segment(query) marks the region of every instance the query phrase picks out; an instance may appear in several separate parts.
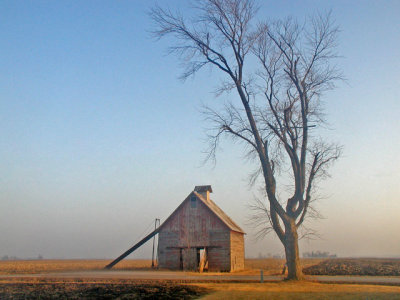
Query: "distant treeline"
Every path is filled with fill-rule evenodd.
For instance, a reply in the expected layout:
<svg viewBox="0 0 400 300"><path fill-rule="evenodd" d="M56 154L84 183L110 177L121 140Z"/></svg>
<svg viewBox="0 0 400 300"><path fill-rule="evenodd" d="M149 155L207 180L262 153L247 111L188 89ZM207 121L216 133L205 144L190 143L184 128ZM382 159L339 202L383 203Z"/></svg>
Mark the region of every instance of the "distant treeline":
<svg viewBox="0 0 400 300"><path fill-rule="evenodd" d="M303 257L306 258L335 258L338 256L335 254L330 254L329 252L317 251L313 251L311 252L307 252L303 253Z"/></svg>
<svg viewBox="0 0 400 300"><path fill-rule="evenodd" d="M14 256L10 256L6 255L2 256L1 260L5 261L10 260L39 260L43 259L43 256L39 254L37 257L33 258L22 258L24 259Z"/></svg>

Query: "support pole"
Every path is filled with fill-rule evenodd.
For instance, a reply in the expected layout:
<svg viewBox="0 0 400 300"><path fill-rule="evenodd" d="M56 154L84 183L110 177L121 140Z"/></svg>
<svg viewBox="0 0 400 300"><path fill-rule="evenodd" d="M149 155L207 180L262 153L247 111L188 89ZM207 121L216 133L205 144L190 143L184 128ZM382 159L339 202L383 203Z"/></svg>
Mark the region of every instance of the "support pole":
<svg viewBox="0 0 400 300"><path fill-rule="evenodd" d="M136 244L121 255L116 259L106 266L105 269L110 269L116 264L130 254L149 240L158 233L158 229L155 230L149 234Z"/></svg>
<svg viewBox="0 0 400 300"><path fill-rule="evenodd" d="M153 238L152 256L152 263L151 267L154 268L155 266L154 256L155 246L155 235ZM161 223L160 222L160 219L156 218L155 221L155 226L154 230L158 229L157 228L157 222Z"/></svg>

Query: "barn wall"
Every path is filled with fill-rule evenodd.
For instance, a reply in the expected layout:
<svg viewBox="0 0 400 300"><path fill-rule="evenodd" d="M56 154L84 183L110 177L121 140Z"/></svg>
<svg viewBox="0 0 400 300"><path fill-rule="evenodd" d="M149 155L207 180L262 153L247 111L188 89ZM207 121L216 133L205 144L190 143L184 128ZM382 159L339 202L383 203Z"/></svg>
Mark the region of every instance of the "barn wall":
<svg viewBox="0 0 400 300"><path fill-rule="evenodd" d="M222 271L229 272L231 267L230 262L230 231L216 232L210 232L210 239L212 247L209 248L208 256L209 266L209 271Z"/></svg>
<svg viewBox="0 0 400 300"><path fill-rule="evenodd" d="M182 251L184 269L190 269L197 268L197 248L203 248L207 247L208 251L209 270L218 270L229 271L231 264L229 252L230 252L230 229L201 202L200 200L196 199L195 207L192 207L190 195L182 204L178 210L174 212L168 221L164 224L159 234L159 266L162 268L179 269L180 263L179 247ZM174 249L177 251L170 251Z"/></svg>
<svg viewBox="0 0 400 300"><path fill-rule="evenodd" d="M180 249L175 246L178 244L179 233L172 231L163 231L165 230L159 232L158 253L158 263L160 267L165 268L172 269L176 269L176 270L180 269Z"/></svg>
<svg viewBox="0 0 400 300"><path fill-rule="evenodd" d="M243 270L244 268L244 234L236 232L231 231L230 234L230 251L231 255L230 257L231 271L236 271Z"/></svg>

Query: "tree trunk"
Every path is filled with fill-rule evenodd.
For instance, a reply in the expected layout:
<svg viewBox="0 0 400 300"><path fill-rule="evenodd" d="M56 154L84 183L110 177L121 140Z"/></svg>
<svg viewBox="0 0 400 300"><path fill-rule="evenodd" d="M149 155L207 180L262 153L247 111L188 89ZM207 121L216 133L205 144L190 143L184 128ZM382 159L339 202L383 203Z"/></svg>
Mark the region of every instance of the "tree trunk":
<svg viewBox="0 0 400 300"><path fill-rule="evenodd" d="M285 226L285 242L284 244L286 257L286 261L288 269L288 273L287 280L302 280L303 278L302 268L300 264L299 254L298 239L297 228L295 224L295 220L290 220Z"/></svg>

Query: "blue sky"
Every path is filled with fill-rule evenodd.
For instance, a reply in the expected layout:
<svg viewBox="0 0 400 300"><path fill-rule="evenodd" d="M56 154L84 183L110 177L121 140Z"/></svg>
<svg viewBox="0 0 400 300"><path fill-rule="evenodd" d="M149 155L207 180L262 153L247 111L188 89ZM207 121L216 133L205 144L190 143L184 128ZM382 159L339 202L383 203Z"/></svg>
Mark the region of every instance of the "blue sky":
<svg viewBox="0 0 400 300"><path fill-rule="evenodd" d="M149 32L154 28L147 14L155 1L1 1L0 6L0 196L0 255L60 257L69 258L114 257L127 248L157 216L164 220L197 184L212 184L214 189L213 199L248 232L246 239L246 252L250 257L262 253L284 253L274 235L256 243L252 237L253 229L246 224L247 205L256 191L248 188L247 177L253 166L243 161L240 146L224 141L218 156L217 166L202 165L206 125L199 111L202 102L211 105L224 101L228 96L215 99L212 92L221 78L218 72L206 69L184 83L177 79L182 71L177 57L166 55L166 49L172 40L155 41ZM344 144L344 156L332 169L332 177L322 185L323 198L318 206L326 219L310 224L319 231L323 239L301 242L301 251L322 250L345 256L357 255L400 256L400 219L399 184L400 151L399 98L400 74L400 1L260 1L259 19L293 15L302 20L314 11L331 11L341 29L338 51L343 57L337 62L348 80L325 96L327 118L331 126L324 136ZM159 2L164 5L190 13L187 1ZM134 255L141 258L150 254L146 247Z"/></svg>

